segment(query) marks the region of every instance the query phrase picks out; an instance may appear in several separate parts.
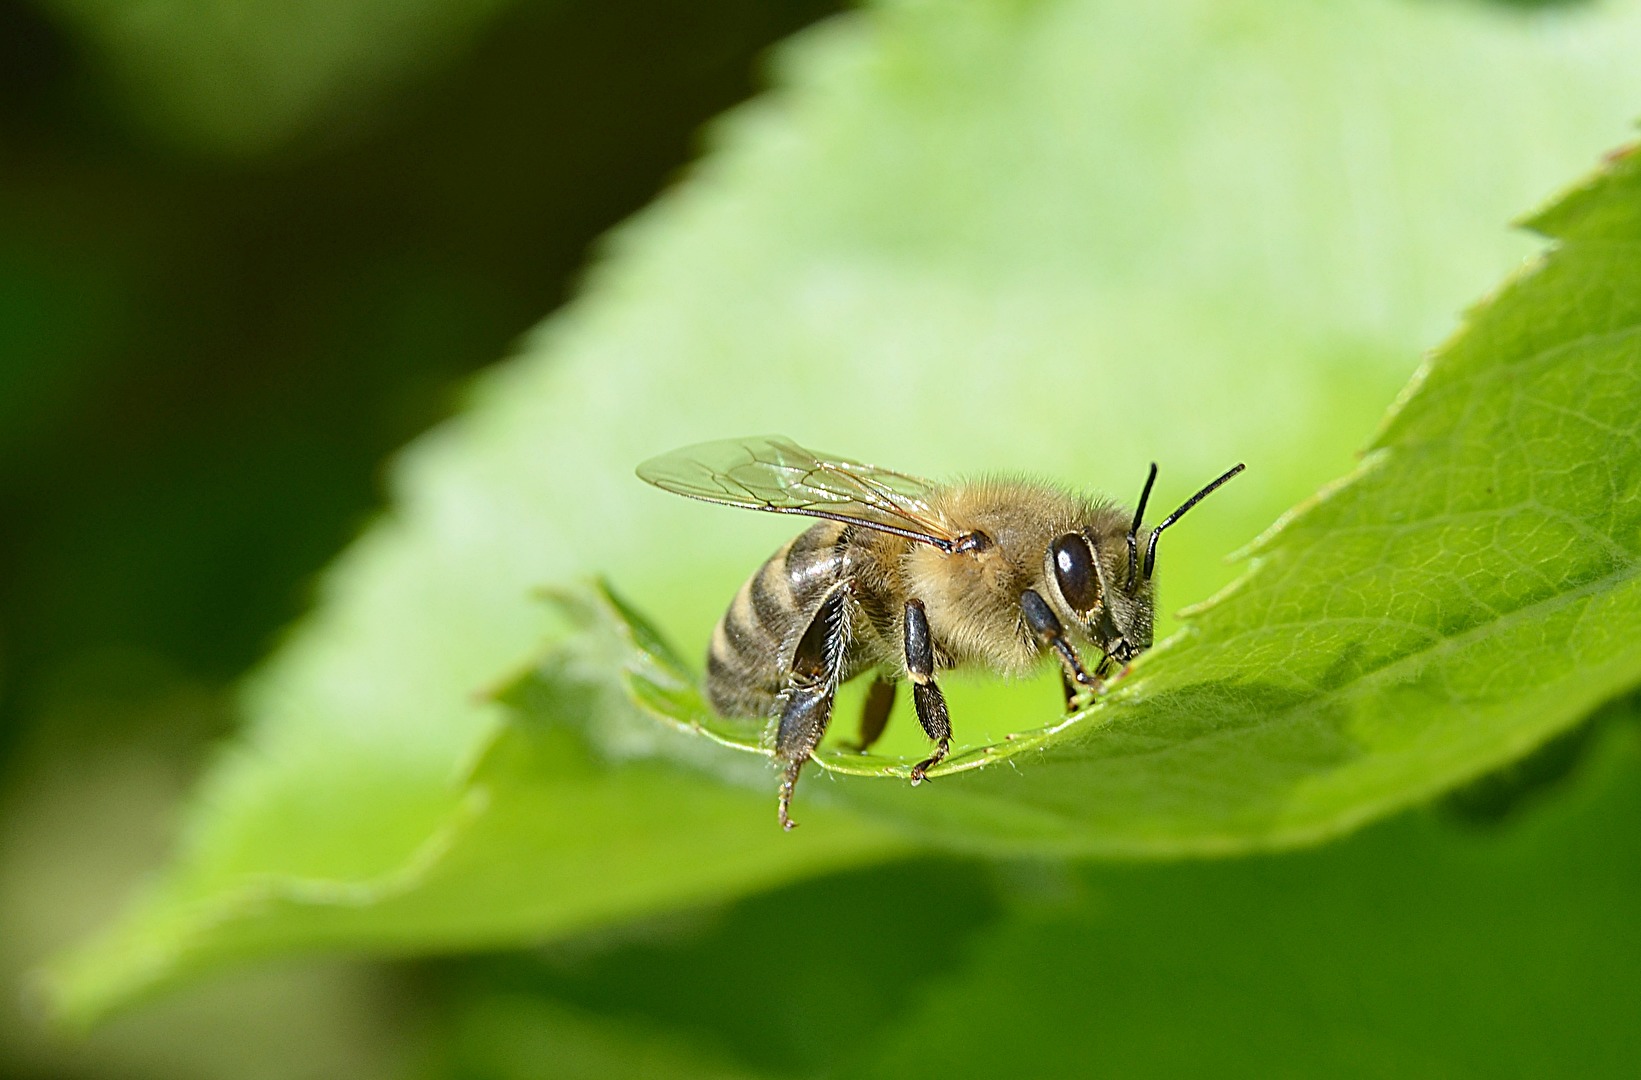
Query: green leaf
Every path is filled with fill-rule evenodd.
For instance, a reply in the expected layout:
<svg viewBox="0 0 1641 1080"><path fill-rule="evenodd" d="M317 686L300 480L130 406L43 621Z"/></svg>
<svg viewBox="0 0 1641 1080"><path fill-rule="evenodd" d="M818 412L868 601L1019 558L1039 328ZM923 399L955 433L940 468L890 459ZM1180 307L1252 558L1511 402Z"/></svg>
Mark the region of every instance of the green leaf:
<svg viewBox="0 0 1641 1080"><path fill-rule="evenodd" d="M536 588L603 573L694 657L738 582L788 535L787 523L668 498L631 478L636 462L677 445L748 431L782 430L802 442L931 476L1009 468L1129 492L1152 457L1162 461L1159 505L1241 458L1250 472L1169 536L1164 606L1206 596L1230 577L1214 560L1340 471L1424 345L1532 245L1498 226L1618 138L1641 90L1641 5L1532 17L1465 5L1174 1L1140 7L1061 2L894 4L833 22L782 52L781 90L723 125L699 173L616 238L585 294L476 391L468 412L415 447L395 470L395 508L327 576L316 612L245 689L246 733L204 782L177 862L127 919L55 969L56 1010L81 1021L180 978L247 957L315 947L427 950L515 942L890 855L918 841L1169 853L1271 843L1345 825L1529 746L1626 670L1588 622L1585 679L1545 716L1378 713L1354 702L1290 724L1257 722L1324 687L1379 686L1389 707L1427 706L1415 635L1372 639L1317 670L1318 651L1355 642L1344 609L1309 636L1275 603L1431 599L1434 626L1465 632L1448 580L1402 593L1415 564L1371 562L1373 538L1343 511L1409 514L1402 557L1476 554L1477 536L1444 531L1428 477L1401 502L1382 486L1447 427L1410 404L1367 473L1283 533L1255 578L1071 732L1052 764L979 770L913 791L887 780L807 778L802 831L776 836L767 774L757 760L643 720L606 680L540 682L552 694L500 704L480 693L574 630L532 598ZM954 682L949 691L960 743L979 747L1055 719L1056 688ZM1590 563L1571 558L1548 583L1527 567L1503 581L1481 552L1479 603L1537 604L1533 590L1591 588ZM1431 373L1440 400L1495 400L1476 356ZM1542 698L1568 677L1567 657L1538 652L1498 666ZM1151 757L1233 786L1133 790ZM1331 552L1368 576L1305 592L1329 572L1302 552ZM1569 333L1603 298L1585 290L1543 330ZM1496 434L1454 412L1469 433L1448 450L1494 454ZM1588 475L1561 474L1570 508L1587 514ZM1511 507L1536 472L1474 497ZM1622 375L1574 358L1620 397ZM915 726L900 716L890 737L911 753ZM1247 618L1243 647L1213 644ZM1136 717L1171 716L1156 739ZM598 649L556 662L598 666Z"/></svg>

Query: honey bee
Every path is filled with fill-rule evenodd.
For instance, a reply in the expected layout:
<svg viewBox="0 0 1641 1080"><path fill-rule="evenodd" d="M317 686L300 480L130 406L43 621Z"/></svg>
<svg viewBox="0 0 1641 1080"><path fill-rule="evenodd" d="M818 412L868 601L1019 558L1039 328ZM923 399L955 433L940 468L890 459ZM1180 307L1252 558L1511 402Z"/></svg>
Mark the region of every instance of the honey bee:
<svg viewBox="0 0 1641 1080"><path fill-rule="evenodd" d="M915 787L948 752L953 732L937 672L971 665L1006 675L1023 675L1051 654L1060 666L1066 710L1152 644L1157 540L1193 506L1245 468L1239 463L1208 484L1143 536L1140 528L1158 468L1153 462L1135 510L1031 480L989 479L943 484L804 448L781 436L766 436L701 443L646 461L637 468L638 477L671 493L743 508L824 519L780 548L743 584L714 630L707 658L706 696L721 716L770 720L769 743L782 770L778 798L778 823L791 830L790 805L799 773L826 733L839 684L869 671L876 674L867 694L855 748L863 752L882 735L900 680L910 681L916 715L934 750L910 774ZM1099 659L1091 668L1079 654L1079 643L1093 647Z"/></svg>

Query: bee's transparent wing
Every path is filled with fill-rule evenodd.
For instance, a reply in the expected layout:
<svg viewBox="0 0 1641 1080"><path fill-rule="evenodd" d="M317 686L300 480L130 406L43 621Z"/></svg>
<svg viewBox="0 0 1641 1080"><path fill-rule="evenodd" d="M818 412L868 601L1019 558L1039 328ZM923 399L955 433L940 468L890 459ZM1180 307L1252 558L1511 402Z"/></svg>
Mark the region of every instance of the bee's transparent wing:
<svg viewBox="0 0 1641 1080"><path fill-rule="evenodd" d="M932 481L805 449L783 436L762 436L711 442L688 447L646 461L637 468L638 477L665 490L698 499L756 510L811 516L863 525L949 550L956 538L930 506L926 497L937 487Z"/></svg>

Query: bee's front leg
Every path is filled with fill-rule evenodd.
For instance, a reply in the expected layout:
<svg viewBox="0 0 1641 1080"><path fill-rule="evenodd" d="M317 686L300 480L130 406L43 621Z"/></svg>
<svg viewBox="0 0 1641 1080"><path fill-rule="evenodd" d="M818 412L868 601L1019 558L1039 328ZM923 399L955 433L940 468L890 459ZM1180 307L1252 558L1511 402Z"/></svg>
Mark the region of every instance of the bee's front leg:
<svg viewBox="0 0 1641 1080"><path fill-rule="evenodd" d="M786 764L779 790L778 816L782 829L789 830L795 826L788 813L799 773L826 733L850 636L849 579L838 582L822 601L795 649L787 688L782 695L781 710L775 738L775 755Z"/></svg>
<svg viewBox="0 0 1641 1080"><path fill-rule="evenodd" d="M1073 684L1097 691L1102 680L1086 671L1075 648L1067 638L1060 622L1046 601L1035 590L1027 589L1021 595L1021 606L1027 627L1042 648L1053 650L1062 665L1062 682L1066 692L1067 706L1069 711L1073 694Z"/></svg>
<svg viewBox="0 0 1641 1080"><path fill-rule="evenodd" d="M934 651L924 606L920 600L907 600L904 616L904 644L907 672L913 684L914 703L918 719L929 738L937 742L933 754L912 769L911 781L914 786L924 781L928 770L941 761L948 752L951 734L949 715L943 694L934 679Z"/></svg>
<svg viewBox="0 0 1641 1080"><path fill-rule="evenodd" d="M1079 691L1071 677L1062 666L1060 677L1065 705L1065 710L1068 715L1076 712L1076 698Z"/></svg>

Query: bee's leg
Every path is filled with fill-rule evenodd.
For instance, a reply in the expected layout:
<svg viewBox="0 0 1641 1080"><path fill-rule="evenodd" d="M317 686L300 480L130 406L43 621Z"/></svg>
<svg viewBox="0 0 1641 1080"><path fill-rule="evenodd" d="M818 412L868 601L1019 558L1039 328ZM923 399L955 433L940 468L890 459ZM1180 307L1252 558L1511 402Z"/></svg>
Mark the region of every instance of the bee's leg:
<svg viewBox="0 0 1641 1080"><path fill-rule="evenodd" d="M858 740L851 745L857 752L866 753L882 734L886 726L896 695L897 683L878 674L869 687L862 711Z"/></svg>
<svg viewBox="0 0 1641 1080"><path fill-rule="evenodd" d="M849 636L849 580L839 582L824 598L796 647L775 738L775 755L786 764L779 790L778 815L782 829L789 830L795 826L788 813L798 775L828 727Z"/></svg>
<svg viewBox="0 0 1641 1080"><path fill-rule="evenodd" d="M1021 594L1021 606L1027 627L1042 648L1053 650L1062 664L1062 679L1067 691L1068 709L1070 702L1072 683L1094 690L1100 686L1100 680L1086 671L1076 650L1066 637L1062 626L1050 607L1035 591L1028 589Z"/></svg>
<svg viewBox="0 0 1641 1080"><path fill-rule="evenodd" d="M908 673L913 684L913 696L918 720L929 738L937 742L933 754L913 768L910 780L914 786L925 780L927 771L941 761L948 752L951 734L950 720L944 696L934 679L933 644L923 603L915 599L907 601L905 608L904 629L905 658Z"/></svg>
<svg viewBox="0 0 1641 1080"><path fill-rule="evenodd" d="M1075 701L1078 690L1063 666L1060 671L1060 679L1064 697L1066 713L1070 714L1075 712Z"/></svg>

